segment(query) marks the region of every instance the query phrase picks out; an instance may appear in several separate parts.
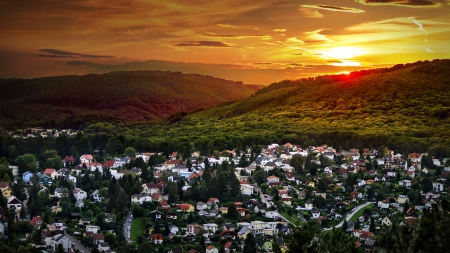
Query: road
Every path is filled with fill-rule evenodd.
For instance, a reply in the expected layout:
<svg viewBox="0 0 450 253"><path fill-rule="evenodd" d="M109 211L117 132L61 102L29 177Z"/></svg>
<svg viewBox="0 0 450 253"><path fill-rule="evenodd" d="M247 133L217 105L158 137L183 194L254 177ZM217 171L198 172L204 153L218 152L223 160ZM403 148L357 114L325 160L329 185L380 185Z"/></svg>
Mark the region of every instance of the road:
<svg viewBox="0 0 450 253"><path fill-rule="evenodd" d="M266 204L266 208L268 209L272 206L270 202L268 201L266 201L266 199L264 195L260 189L259 185L256 182L254 185L254 189L258 192L259 192L260 197L261 201L261 202Z"/></svg>
<svg viewBox="0 0 450 253"><path fill-rule="evenodd" d="M351 213L348 213L345 218L347 221L357 212L361 209L371 204L373 204L376 202L368 202L364 204L362 204L356 207L355 211ZM343 220L334 227L338 228L341 227L343 224ZM326 229L328 230L332 229L330 228Z"/></svg>
<svg viewBox="0 0 450 253"><path fill-rule="evenodd" d="M129 222L131 218L132 212L133 211L129 210L126 215L123 227L124 234L123 232L125 238L128 243L132 243L133 242L132 240L128 238L128 227L129 225L131 230L131 222Z"/></svg>
<svg viewBox="0 0 450 253"><path fill-rule="evenodd" d="M68 234L66 230L64 230L64 235L73 243L74 247L74 248L79 250L79 252L90 253L90 250L89 250L83 246L80 242L69 234Z"/></svg>

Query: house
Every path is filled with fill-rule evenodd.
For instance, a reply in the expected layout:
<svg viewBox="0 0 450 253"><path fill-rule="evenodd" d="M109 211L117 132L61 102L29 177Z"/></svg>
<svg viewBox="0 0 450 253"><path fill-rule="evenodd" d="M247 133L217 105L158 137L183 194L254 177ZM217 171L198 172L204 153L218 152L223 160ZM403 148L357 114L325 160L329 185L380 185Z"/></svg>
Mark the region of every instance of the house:
<svg viewBox="0 0 450 253"><path fill-rule="evenodd" d="M56 252L58 248L59 245L63 245L62 246L65 252L71 251L72 249L72 244L70 240L66 237L64 235L60 234L55 236L51 239L51 249Z"/></svg>
<svg viewBox="0 0 450 253"><path fill-rule="evenodd" d="M162 195L158 193L155 193L151 195L151 197L152 201L156 201L159 202L163 201L163 199Z"/></svg>
<svg viewBox="0 0 450 253"><path fill-rule="evenodd" d="M56 170L54 169L48 168L42 173L49 176L53 179L51 180L54 180L58 178L58 174Z"/></svg>
<svg viewBox="0 0 450 253"><path fill-rule="evenodd" d="M267 182L270 183L276 183L280 182L279 178L275 176L271 175L273 176L268 176L267 178Z"/></svg>
<svg viewBox="0 0 450 253"><path fill-rule="evenodd" d="M104 200L105 198L100 195L98 190L96 190L90 194L90 198L95 202L100 202Z"/></svg>
<svg viewBox="0 0 450 253"><path fill-rule="evenodd" d="M92 232L93 234L97 234L100 229L100 227L95 225L87 225L86 228L86 232Z"/></svg>
<svg viewBox="0 0 450 253"><path fill-rule="evenodd" d="M179 205L180 210L181 210L185 212L194 212L194 206L191 204L184 203Z"/></svg>
<svg viewBox="0 0 450 253"><path fill-rule="evenodd" d="M43 223L43 221L41 217L39 216L34 216L30 222L31 225L35 227L40 227Z"/></svg>
<svg viewBox="0 0 450 253"><path fill-rule="evenodd" d="M411 189L412 181L408 180L403 180L399 182L399 186L405 187L409 189L410 187Z"/></svg>
<svg viewBox="0 0 450 253"><path fill-rule="evenodd" d="M89 154L85 154L81 156L80 159L81 164L88 164L92 162L93 160L93 156Z"/></svg>
<svg viewBox="0 0 450 253"><path fill-rule="evenodd" d="M83 217L79 219L79 222L80 224L89 225L91 224L91 219L88 217Z"/></svg>
<svg viewBox="0 0 450 253"><path fill-rule="evenodd" d="M7 182L0 182L0 190L2 195L7 199L11 196L12 192L12 190L9 186L9 183Z"/></svg>
<svg viewBox="0 0 450 253"><path fill-rule="evenodd" d="M97 162L92 162L88 164L86 164L86 165L88 169L92 172L94 172L98 170L100 173L104 173L103 172L102 164Z"/></svg>
<svg viewBox="0 0 450 253"><path fill-rule="evenodd" d="M298 194L298 198L300 199L304 199L306 196L306 189L301 189Z"/></svg>
<svg viewBox="0 0 450 253"><path fill-rule="evenodd" d="M207 204L203 202L198 202L196 205L196 210L200 211L202 210L206 210L207 208Z"/></svg>
<svg viewBox="0 0 450 253"><path fill-rule="evenodd" d="M104 234L102 233L94 233L93 235L92 233L93 244L96 245L100 245L98 244L103 243L105 242L104 239Z"/></svg>
<svg viewBox="0 0 450 253"><path fill-rule="evenodd" d="M444 190L444 186L443 184L438 182L435 182L431 185L433 185L433 191L436 192L442 192Z"/></svg>
<svg viewBox="0 0 450 253"><path fill-rule="evenodd" d="M272 250L272 242L268 240L263 238L256 241L256 245L257 249L258 249L265 252L271 252Z"/></svg>
<svg viewBox="0 0 450 253"><path fill-rule="evenodd" d="M160 193L160 189L159 189L158 185L152 182L151 183L147 183L142 185L143 189L141 193L147 195L151 196L151 195L156 193Z"/></svg>
<svg viewBox="0 0 450 253"><path fill-rule="evenodd" d="M195 224L188 224L187 227L187 232L191 234L196 235L200 232L200 228L198 223L193 223Z"/></svg>
<svg viewBox="0 0 450 253"><path fill-rule="evenodd" d="M22 174L22 182L26 184L30 183L32 178L34 174L31 172L28 171Z"/></svg>
<svg viewBox="0 0 450 253"><path fill-rule="evenodd" d="M416 175L414 171L407 171L407 175L412 178L415 178Z"/></svg>
<svg viewBox="0 0 450 253"><path fill-rule="evenodd" d="M166 202L168 201L163 201L159 202L157 209L160 210L164 211L165 210L170 210L170 205Z"/></svg>
<svg viewBox="0 0 450 253"><path fill-rule="evenodd" d="M384 210L389 209L390 203L389 205L389 201L384 200L380 201L382 200L378 201L378 208L384 209L386 209Z"/></svg>
<svg viewBox="0 0 450 253"><path fill-rule="evenodd" d="M320 216L320 211L318 210L313 210L311 211L312 217L310 218L314 219L318 219Z"/></svg>
<svg viewBox="0 0 450 253"><path fill-rule="evenodd" d="M207 203L206 203L209 209L213 208L214 210L217 207L220 202L217 198L212 198L208 199Z"/></svg>
<svg viewBox="0 0 450 253"><path fill-rule="evenodd" d="M151 197L147 195L137 194L133 194L131 197L131 203L136 203L140 205L141 205L145 202L150 202L152 201Z"/></svg>
<svg viewBox="0 0 450 253"><path fill-rule="evenodd" d="M75 188L73 191L74 198L78 201L79 200L83 200L87 198L87 193L83 190L79 188Z"/></svg>
<svg viewBox="0 0 450 253"><path fill-rule="evenodd" d="M242 184L240 185L241 193L244 195L252 195L253 193L254 187L250 185L246 184Z"/></svg>
<svg viewBox="0 0 450 253"><path fill-rule="evenodd" d="M350 192L350 197L352 200L353 201L359 201L359 198L360 200L363 196L362 197L362 193L359 192Z"/></svg>
<svg viewBox="0 0 450 253"><path fill-rule="evenodd" d="M391 220L387 217L389 216L387 216L383 218L382 221L382 225L389 226L393 225L392 224Z"/></svg>
<svg viewBox="0 0 450 253"><path fill-rule="evenodd" d="M278 219L280 216L278 212L279 211L266 211L264 214L265 217L268 218L274 219Z"/></svg>
<svg viewBox="0 0 450 253"><path fill-rule="evenodd" d="M11 195L7 200L7 207L10 211L14 211L16 212L21 210L22 208L22 202L18 200L15 196Z"/></svg>
<svg viewBox="0 0 450 253"><path fill-rule="evenodd" d="M174 212L170 211L171 212L166 213L166 219L173 220L177 220L178 218L178 214Z"/></svg>
<svg viewBox="0 0 450 253"><path fill-rule="evenodd" d="M228 230L225 230L221 231L219 235L222 240L235 240L236 233L237 232Z"/></svg>
<svg viewBox="0 0 450 253"><path fill-rule="evenodd" d="M400 204L404 204L407 200L408 202L408 197L404 195L399 195L397 199L397 202Z"/></svg>
<svg viewBox="0 0 450 253"><path fill-rule="evenodd" d="M161 212L157 210L150 212L150 215L149 213L150 219L151 217L153 221L161 220L162 218L162 212ZM170 207L169 208L170 210Z"/></svg>
<svg viewBox="0 0 450 253"><path fill-rule="evenodd" d="M250 225L248 226L243 226L238 233L238 237L242 240L246 240L244 239L248 236L247 235L251 233L251 230L248 228L252 226Z"/></svg>
<svg viewBox="0 0 450 253"><path fill-rule="evenodd" d="M62 161L64 167L68 167L69 165L73 165L75 160L76 159L72 156L67 156L63 158Z"/></svg>
<svg viewBox="0 0 450 253"><path fill-rule="evenodd" d="M178 233L179 229L176 225L171 225L169 228L170 233L174 234L175 235Z"/></svg>
<svg viewBox="0 0 450 253"><path fill-rule="evenodd" d="M115 252L110 250L110 246L108 242L101 242L103 243L99 243L98 248L98 249L100 252L115 253Z"/></svg>
<svg viewBox="0 0 450 253"><path fill-rule="evenodd" d="M218 229L218 225L214 223L205 223L207 224L203 224L203 228L204 230L208 230L212 232L212 233L216 233L216 232Z"/></svg>
<svg viewBox="0 0 450 253"><path fill-rule="evenodd" d="M66 188L62 188L58 187L60 188L56 188L54 192L54 196L58 198L64 197L68 197L69 196L68 193L68 189Z"/></svg>
<svg viewBox="0 0 450 253"><path fill-rule="evenodd" d="M45 186L50 186L52 183L52 178L50 176L39 172L40 173L37 173L39 183Z"/></svg>
<svg viewBox="0 0 450 253"><path fill-rule="evenodd" d="M218 253L218 249L212 245L210 245L206 247L206 253Z"/></svg>

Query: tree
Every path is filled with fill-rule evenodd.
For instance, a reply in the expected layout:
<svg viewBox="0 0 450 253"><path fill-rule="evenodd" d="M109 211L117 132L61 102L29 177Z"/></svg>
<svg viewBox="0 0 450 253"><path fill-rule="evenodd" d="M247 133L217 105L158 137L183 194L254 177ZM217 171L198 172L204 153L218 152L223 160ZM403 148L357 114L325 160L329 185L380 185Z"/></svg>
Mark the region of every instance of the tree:
<svg viewBox="0 0 450 253"><path fill-rule="evenodd" d="M104 237L104 241L109 243L110 245L114 245L115 241L115 235L111 233L106 233Z"/></svg>
<svg viewBox="0 0 450 253"><path fill-rule="evenodd" d="M371 232L375 232L375 221L371 216L370 220L369 231Z"/></svg>
<svg viewBox="0 0 450 253"><path fill-rule="evenodd" d="M130 157L136 157L136 151L135 149L131 147L127 147L125 150L125 156Z"/></svg>
<svg viewBox="0 0 450 253"><path fill-rule="evenodd" d="M244 244L243 253L256 253L256 241L252 234L253 233L249 233L245 239Z"/></svg>
<svg viewBox="0 0 450 253"><path fill-rule="evenodd" d="M424 193L427 193L433 190L433 184L431 179L427 177L426 177L422 179L421 184L421 188Z"/></svg>
<svg viewBox="0 0 450 253"><path fill-rule="evenodd" d="M295 227L292 232L292 233L286 236L286 243L288 250L287 252L297 253L298 252L305 252L312 253L319 252L319 245L318 241L316 237L317 232L321 229L316 221L309 221L301 226Z"/></svg>
<svg viewBox="0 0 450 253"><path fill-rule="evenodd" d="M232 220L234 221L238 219L238 212L236 207L234 203L232 203L228 205L228 210L227 215L228 219Z"/></svg>
<svg viewBox="0 0 450 253"><path fill-rule="evenodd" d="M21 179L18 179L16 185L15 183L12 187L12 192L15 197L22 202L27 199L27 194L26 189ZM5 175L7 175L6 173Z"/></svg>
<svg viewBox="0 0 450 253"><path fill-rule="evenodd" d="M37 168L37 162L35 156L31 154L26 154L19 156L16 160L17 165L18 163L19 169L19 173L23 174L23 173L28 171L32 172L36 172Z"/></svg>
<svg viewBox="0 0 450 253"><path fill-rule="evenodd" d="M259 185L266 182L267 180L267 173L262 169L257 169L253 174L252 178L253 178L255 182Z"/></svg>
<svg viewBox="0 0 450 253"><path fill-rule="evenodd" d="M291 159L289 165L293 167L298 174L302 174L303 170L303 168L304 158L302 156L298 155L294 155Z"/></svg>
<svg viewBox="0 0 450 253"><path fill-rule="evenodd" d="M177 183L171 182L169 185L169 190L168 203L173 203L177 202L179 198L178 191L178 187Z"/></svg>

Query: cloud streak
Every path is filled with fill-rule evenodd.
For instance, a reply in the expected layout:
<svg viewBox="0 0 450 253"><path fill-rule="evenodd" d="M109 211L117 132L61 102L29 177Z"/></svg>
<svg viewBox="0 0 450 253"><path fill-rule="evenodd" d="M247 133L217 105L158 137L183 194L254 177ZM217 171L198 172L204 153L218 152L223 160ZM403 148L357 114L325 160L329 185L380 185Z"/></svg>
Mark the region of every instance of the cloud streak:
<svg viewBox="0 0 450 253"><path fill-rule="evenodd" d="M39 57L56 58L114 58L113 56L105 55L98 55L88 54L76 53L62 50L54 49L41 49L39 51L48 54L38 54Z"/></svg>
<svg viewBox="0 0 450 253"><path fill-rule="evenodd" d="M308 8L324 10L335 11L341 12L358 13L362 13L366 11L360 9L348 7L334 6L330 5L318 4L316 5L301 5L301 7Z"/></svg>
<svg viewBox="0 0 450 253"><path fill-rule="evenodd" d="M187 41L185 42L179 42L175 44L176 46L187 47L195 46L196 47L233 47L225 43L217 41Z"/></svg>
<svg viewBox="0 0 450 253"><path fill-rule="evenodd" d="M357 0L357 2L367 5L393 5L398 6L413 7L417 8L426 7L438 7L442 4L427 0Z"/></svg>

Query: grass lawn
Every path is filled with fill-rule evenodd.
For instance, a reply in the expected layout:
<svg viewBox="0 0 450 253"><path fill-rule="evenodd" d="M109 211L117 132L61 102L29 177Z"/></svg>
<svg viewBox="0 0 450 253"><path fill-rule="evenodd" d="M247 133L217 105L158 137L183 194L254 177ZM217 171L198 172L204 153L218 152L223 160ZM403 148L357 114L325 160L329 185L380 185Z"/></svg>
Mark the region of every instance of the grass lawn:
<svg viewBox="0 0 450 253"><path fill-rule="evenodd" d="M371 204L365 207L360 209L360 210L353 214L353 216L348 220L351 221L355 221L362 215L363 215L364 210L368 208L372 208L374 205L375 204Z"/></svg>
<svg viewBox="0 0 450 253"><path fill-rule="evenodd" d="M286 213L284 212L279 213L285 218L291 222L292 223L296 225L300 225L302 221L301 220L295 213L291 216L290 216Z"/></svg>
<svg viewBox="0 0 450 253"><path fill-rule="evenodd" d="M145 234L144 233L144 227L142 222L142 218L140 217L138 218L133 218L131 228L130 235L130 239L135 241L137 238L137 236Z"/></svg>

